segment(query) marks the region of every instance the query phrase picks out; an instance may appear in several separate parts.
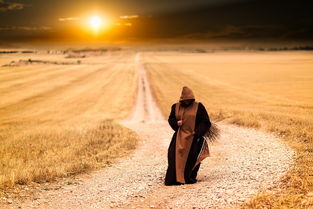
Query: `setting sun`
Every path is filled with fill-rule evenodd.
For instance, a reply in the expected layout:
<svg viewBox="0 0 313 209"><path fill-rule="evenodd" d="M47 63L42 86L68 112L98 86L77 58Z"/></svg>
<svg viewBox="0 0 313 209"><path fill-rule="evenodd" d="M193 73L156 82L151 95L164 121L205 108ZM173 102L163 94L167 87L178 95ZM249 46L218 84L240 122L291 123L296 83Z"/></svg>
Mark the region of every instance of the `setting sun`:
<svg viewBox="0 0 313 209"><path fill-rule="evenodd" d="M111 22L110 18L108 16L98 13L91 13L85 17L86 22L85 23L86 25L85 29L90 32L94 35L99 35L104 32L108 30L110 28Z"/></svg>
<svg viewBox="0 0 313 209"><path fill-rule="evenodd" d="M80 18L81 19L80 26L84 34L88 36L85 37L94 37L98 38L103 36L101 35L103 35L108 33L112 27L112 17L107 14L97 11L93 11L95 12L91 12L81 15Z"/></svg>
<svg viewBox="0 0 313 209"><path fill-rule="evenodd" d="M99 16L95 16L97 15L90 17L89 22L91 26L94 30L99 30L103 23L103 21L101 17Z"/></svg>

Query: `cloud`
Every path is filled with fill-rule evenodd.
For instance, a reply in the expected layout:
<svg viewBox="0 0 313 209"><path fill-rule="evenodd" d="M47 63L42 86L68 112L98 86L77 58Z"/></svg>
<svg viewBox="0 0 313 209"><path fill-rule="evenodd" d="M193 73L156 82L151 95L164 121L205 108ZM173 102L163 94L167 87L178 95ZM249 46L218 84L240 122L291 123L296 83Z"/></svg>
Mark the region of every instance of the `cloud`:
<svg viewBox="0 0 313 209"><path fill-rule="evenodd" d="M267 37L276 36L280 34L281 27L278 25L248 25L240 26L232 25L228 25L223 27L216 31L212 31L200 33L198 33L188 34L183 37L189 38L196 39L227 38L250 38Z"/></svg>
<svg viewBox="0 0 313 209"><path fill-rule="evenodd" d="M115 25L118 26L125 26L130 27L134 24L128 22L124 23L117 22Z"/></svg>
<svg viewBox="0 0 313 209"><path fill-rule="evenodd" d="M77 21L81 19L78 17L66 17L65 18L61 18L57 19L61 22L66 21Z"/></svg>
<svg viewBox="0 0 313 209"><path fill-rule="evenodd" d="M242 35L246 32L245 31L243 28L236 26L235 26L230 25L226 26L220 31L213 33L207 33L207 36L211 38L227 37L230 36Z"/></svg>
<svg viewBox="0 0 313 209"><path fill-rule="evenodd" d="M123 23L118 22L114 24L117 26L125 26L129 27L133 26L133 24L129 22Z"/></svg>
<svg viewBox="0 0 313 209"><path fill-rule="evenodd" d="M139 17L138 15L123 15L125 16L120 16L120 19L135 19Z"/></svg>
<svg viewBox="0 0 313 209"><path fill-rule="evenodd" d="M43 26L39 27L27 26L3 26L5 27L0 27L0 31L17 31L15 30L24 31L46 31L51 30L51 27Z"/></svg>
<svg viewBox="0 0 313 209"><path fill-rule="evenodd" d="M0 0L0 11L5 11L16 10L20 10L24 8L25 6L24 4L20 3L7 2L6 0Z"/></svg>

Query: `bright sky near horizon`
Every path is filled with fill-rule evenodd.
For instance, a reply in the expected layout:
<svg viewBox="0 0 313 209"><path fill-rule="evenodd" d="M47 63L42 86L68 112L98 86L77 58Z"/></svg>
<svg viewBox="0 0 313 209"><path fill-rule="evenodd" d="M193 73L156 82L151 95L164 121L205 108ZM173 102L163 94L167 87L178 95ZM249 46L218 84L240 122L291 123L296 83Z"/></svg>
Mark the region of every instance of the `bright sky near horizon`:
<svg viewBox="0 0 313 209"><path fill-rule="evenodd" d="M204 39L213 38L261 38L265 37L312 40L313 19L311 13L313 9L312 2L305 0L293 0L289 1L281 0L192 0L87 0L0 0L0 41L60 38L78 36L85 38L96 29L100 35L110 33L112 37L124 39L130 37L144 38L187 37Z"/></svg>

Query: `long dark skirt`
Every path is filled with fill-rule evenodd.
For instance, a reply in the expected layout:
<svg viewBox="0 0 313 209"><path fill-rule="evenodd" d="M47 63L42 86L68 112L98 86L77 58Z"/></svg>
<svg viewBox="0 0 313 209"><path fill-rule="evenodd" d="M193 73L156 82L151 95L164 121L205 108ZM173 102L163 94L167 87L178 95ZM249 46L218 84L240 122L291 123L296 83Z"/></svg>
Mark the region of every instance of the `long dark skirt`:
<svg viewBox="0 0 313 209"><path fill-rule="evenodd" d="M204 141L203 137L196 139L195 137L193 140L189 153L185 167L184 178L185 176L185 182L188 183L195 183L198 171L200 167L200 163L192 170L196 162L198 156L201 150L202 145ZM176 131L173 135L171 142L168 149L168 166L165 178L165 185L175 185L179 184L176 180L176 174L175 157L176 137L177 133Z"/></svg>

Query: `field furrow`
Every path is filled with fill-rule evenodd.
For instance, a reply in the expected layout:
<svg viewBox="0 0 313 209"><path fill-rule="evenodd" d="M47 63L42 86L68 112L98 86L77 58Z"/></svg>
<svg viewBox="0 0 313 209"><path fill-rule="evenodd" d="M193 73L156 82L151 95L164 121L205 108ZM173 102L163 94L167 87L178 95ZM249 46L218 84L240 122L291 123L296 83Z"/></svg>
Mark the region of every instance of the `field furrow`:
<svg viewBox="0 0 313 209"><path fill-rule="evenodd" d="M2 105L0 109L0 140L2 145L0 149L0 191L4 191L8 188L13 188L17 184L32 184L32 182L43 182L53 180L57 177L62 177L105 166L118 157L125 155L135 148L138 137L131 131L114 122L125 117L129 114L134 102L134 97L137 86L137 77L133 62L134 58L134 53L119 54L102 58L106 61L101 64L101 60L98 56L95 62L90 57L89 64L78 66L67 66L63 69L47 67L48 71L36 77L36 72L33 72L34 78L27 77L25 81L21 80L21 86L7 85L7 93L0 94L0 100Z"/></svg>

